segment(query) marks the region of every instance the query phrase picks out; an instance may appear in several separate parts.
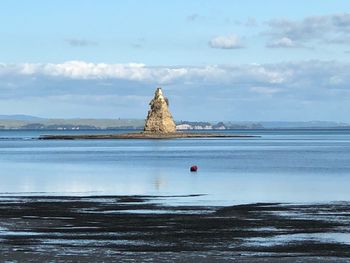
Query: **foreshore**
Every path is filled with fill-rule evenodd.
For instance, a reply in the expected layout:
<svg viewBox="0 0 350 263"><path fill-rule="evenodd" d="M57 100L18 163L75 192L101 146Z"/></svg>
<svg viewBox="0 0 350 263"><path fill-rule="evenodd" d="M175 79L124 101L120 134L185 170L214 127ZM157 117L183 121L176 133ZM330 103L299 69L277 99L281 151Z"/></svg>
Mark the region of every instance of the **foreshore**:
<svg viewBox="0 0 350 263"><path fill-rule="evenodd" d="M69 135L43 135L38 138L41 140L72 140L95 139L168 139L189 138L246 138L257 137L259 136L245 135L239 135L219 133L195 133L187 132L165 133L160 133L134 132L136 133L112 134L91 134Z"/></svg>
<svg viewBox="0 0 350 263"><path fill-rule="evenodd" d="M241 262L347 262L350 258L350 248L349 239L350 231L349 202L341 202L317 204L298 204L260 203L222 207L214 206L177 206L163 204L164 196L88 196L84 197L64 196L11 196L0 196L0 261L37 262L59 261L70 262L146 262L231 262L235 260ZM185 196L177 198L189 198Z"/></svg>

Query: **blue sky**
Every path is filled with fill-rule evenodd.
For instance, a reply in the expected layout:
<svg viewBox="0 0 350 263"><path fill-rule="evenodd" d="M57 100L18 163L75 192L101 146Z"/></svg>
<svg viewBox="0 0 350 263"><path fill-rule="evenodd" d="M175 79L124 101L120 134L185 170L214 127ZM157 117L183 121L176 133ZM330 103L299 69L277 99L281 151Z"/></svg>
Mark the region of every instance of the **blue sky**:
<svg viewBox="0 0 350 263"><path fill-rule="evenodd" d="M0 114L26 114L58 118L145 118L148 102L157 86L161 85L170 100L172 113L177 120L268 120L329 120L350 122L350 92L348 83L350 79L350 1L309 0L305 1L248 1L81 1L3 0L0 5Z"/></svg>

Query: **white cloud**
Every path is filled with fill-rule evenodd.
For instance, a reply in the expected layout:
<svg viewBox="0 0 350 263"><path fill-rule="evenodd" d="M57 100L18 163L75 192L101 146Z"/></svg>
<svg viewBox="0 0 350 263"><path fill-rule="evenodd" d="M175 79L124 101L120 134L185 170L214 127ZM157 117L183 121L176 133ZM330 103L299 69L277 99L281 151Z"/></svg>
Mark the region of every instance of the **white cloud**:
<svg viewBox="0 0 350 263"><path fill-rule="evenodd" d="M242 48L244 47L239 37L233 34L226 36L217 36L213 38L209 41L209 46L213 48L224 49L235 49Z"/></svg>
<svg viewBox="0 0 350 263"><path fill-rule="evenodd" d="M269 29L266 33L270 38L269 43L270 47L290 47L301 46L301 44L309 42L314 42L326 44L346 44L350 43L350 13L341 13L339 14L335 14L316 16L311 16L307 17L302 20L278 19L273 19L268 22Z"/></svg>
<svg viewBox="0 0 350 263"><path fill-rule="evenodd" d="M267 44L267 47L272 48L292 48L301 47L291 39L287 37L282 37L282 38L275 40Z"/></svg>

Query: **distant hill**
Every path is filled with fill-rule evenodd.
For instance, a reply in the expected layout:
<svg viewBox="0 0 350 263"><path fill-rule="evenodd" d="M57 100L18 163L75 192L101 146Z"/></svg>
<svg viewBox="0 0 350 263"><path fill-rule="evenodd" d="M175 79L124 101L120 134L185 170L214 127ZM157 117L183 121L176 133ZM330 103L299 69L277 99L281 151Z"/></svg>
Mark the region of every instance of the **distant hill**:
<svg viewBox="0 0 350 263"><path fill-rule="evenodd" d="M27 121L31 121L42 120L44 119L39 117L28 115L22 115L18 114L20 115L0 115L0 120L12 120Z"/></svg>
<svg viewBox="0 0 350 263"><path fill-rule="evenodd" d="M316 121L298 122L278 121L274 121L276 122L260 122L261 125L265 128L335 128L346 127L350 127L350 124L346 123L339 122L323 121Z"/></svg>
<svg viewBox="0 0 350 263"><path fill-rule="evenodd" d="M35 118L33 119L19 119L8 118L0 119L0 129L11 129L34 130L63 130L104 129L139 129L143 128L144 124L144 120L136 119L49 119Z"/></svg>

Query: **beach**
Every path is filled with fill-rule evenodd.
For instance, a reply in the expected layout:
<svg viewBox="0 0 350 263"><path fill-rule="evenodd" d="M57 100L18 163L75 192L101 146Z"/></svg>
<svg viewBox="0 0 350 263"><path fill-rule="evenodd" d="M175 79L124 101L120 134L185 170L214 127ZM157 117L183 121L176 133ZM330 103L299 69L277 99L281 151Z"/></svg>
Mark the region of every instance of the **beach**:
<svg viewBox="0 0 350 263"><path fill-rule="evenodd" d="M162 196L88 196L84 197L54 196L3 196L0 200L0 261L39 262L55 261L74 262L90 261L109 262L121 261L126 262L231 262L236 259L240 262L295 262L299 260L306 262L348 262L350 255L350 223L349 202L338 202L318 204L300 204L260 203L221 207L213 206L171 206L162 203L165 198L191 198L191 196L166 197Z"/></svg>

